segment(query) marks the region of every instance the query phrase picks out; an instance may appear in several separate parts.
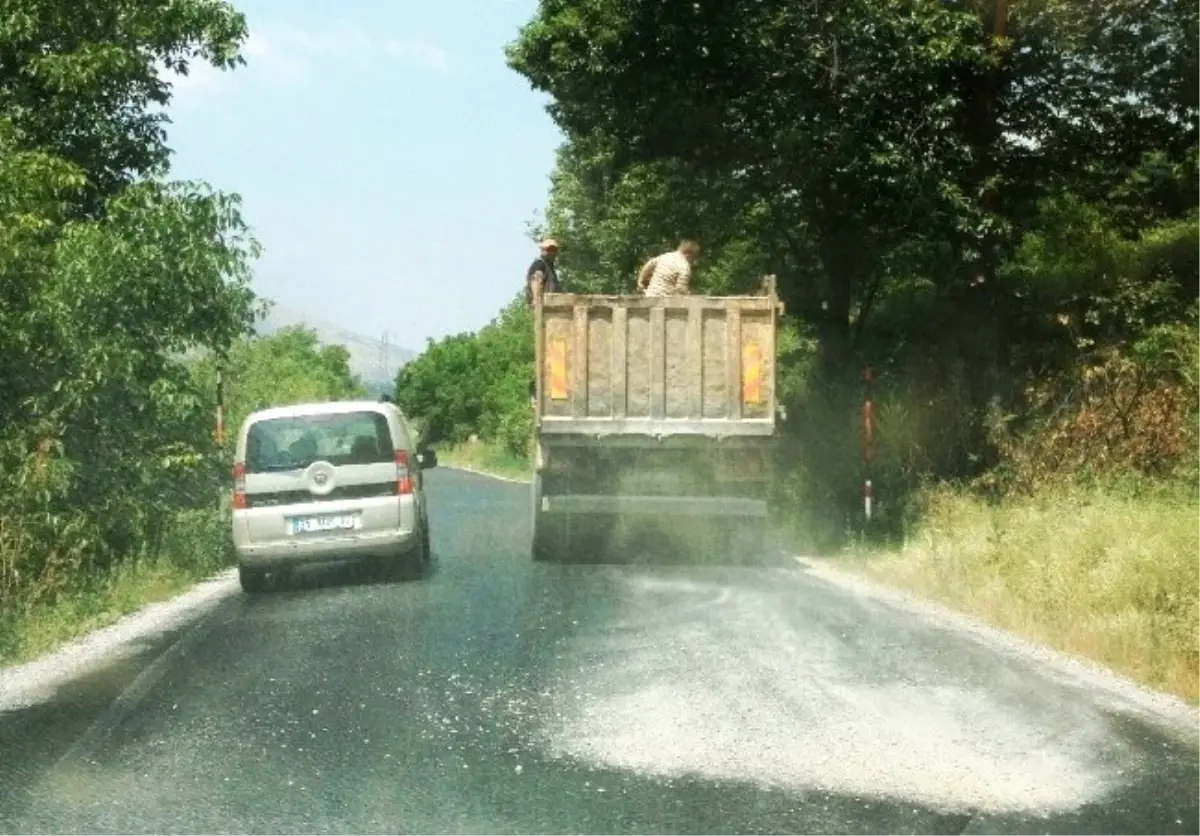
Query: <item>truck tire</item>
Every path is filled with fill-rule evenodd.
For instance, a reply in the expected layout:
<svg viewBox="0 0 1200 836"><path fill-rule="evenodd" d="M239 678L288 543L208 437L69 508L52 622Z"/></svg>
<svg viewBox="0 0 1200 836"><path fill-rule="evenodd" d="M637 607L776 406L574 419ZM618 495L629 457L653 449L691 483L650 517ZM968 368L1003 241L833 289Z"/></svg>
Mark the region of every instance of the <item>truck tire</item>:
<svg viewBox="0 0 1200 836"><path fill-rule="evenodd" d="M731 562L741 565L752 565L761 563L764 559L766 547L766 520L754 519L735 521L730 526L730 533L729 544Z"/></svg>
<svg viewBox="0 0 1200 836"><path fill-rule="evenodd" d="M552 516L542 513L539 506L535 511L532 542L532 559L538 562L561 562L570 544L565 518Z"/></svg>
<svg viewBox="0 0 1200 836"><path fill-rule="evenodd" d="M531 484L531 501L532 511L531 526L532 530L531 545L531 557L536 562L553 562L561 559L564 536L561 520L554 520L541 510L542 488L542 476L540 472L535 471Z"/></svg>

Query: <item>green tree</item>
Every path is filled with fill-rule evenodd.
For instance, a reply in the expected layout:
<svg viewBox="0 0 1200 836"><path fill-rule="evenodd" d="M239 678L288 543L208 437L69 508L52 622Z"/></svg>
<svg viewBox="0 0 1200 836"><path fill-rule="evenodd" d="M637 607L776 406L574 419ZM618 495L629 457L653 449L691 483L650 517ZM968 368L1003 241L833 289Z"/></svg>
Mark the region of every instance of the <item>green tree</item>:
<svg viewBox="0 0 1200 836"><path fill-rule="evenodd" d="M859 362L874 364L885 449L873 466L880 493L898 497L927 478L979 474L999 455L989 417L994 400L1018 412L1047 380L1063 374L1061 404L1076 384L1072 374L1109 350L1136 351L1146 333L1181 326L1195 297L1197 177L1197 6L1172 0L977 2L851 0L832 4L703 0L683 5L607 0L545 0L508 52L509 65L553 99L548 110L567 136L552 182L546 225L565 240L563 272L596 288L619 288L645 251L686 228L713 238L699 286L710 291L741 288L759 272L777 273L788 310L819 337L820 361L799 377L811 358L804 338L780 365L798 399L792 406L795 459L812 479L796 503L853 507L862 477L856 417Z"/></svg>
<svg viewBox="0 0 1200 836"><path fill-rule="evenodd" d="M560 260L560 270L575 290L610 293L632 293L638 269L649 258L674 247L682 237L694 237L703 244L693 285L699 291L717 293L745 291L757 286L760 275L755 269L765 263L760 252L746 246L746 229L751 223L744 196L720 177L700 178L676 162L634 164L619 170L614 163L614 152L595 140L573 140L560 147L553 176L543 231L562 239L566 246Z"/></svg>
<svg viewBox="0 0 1200 836"><path fill-rule="evenodd" d="M454 335L437 342L430 341L425 351L402 368L397 377L395 401L406 414L418 420L422 427L423 442L430 445L464 442L474 433L516 455L525 455L531 437L530 388L533 378L533 354L532 319L528 308L519 297L503 310L498 317L478 332Z"/></svg>
<svg viewBox="0 0 1200 836"><path fill-rule="evenodd" d="M91 214L102 210L104 200L141 177L165 174L169 157L163 126L169 120L162 108L170 102L171 90L164 69L186 74L199 61L227 70L242 62L239 51L247 33L244 17L223 0L177 0L169 3L128 0L7 0L0 21L0 113L13 124L18 149L44 151L77 166L87 177L87 185L73 196L75 209Z"/></svg>
<svg viewBox="0 0 1200 836"><path fill-rule="evenodd" d="M0 514L7 522L0 550L1 597L52 595L75 588L89 565L100 570L153 549L189 508L215 515L216 490L225 477L211 439L212 412L182 358L197 351L223 352L252 329L257 307L247 281L258 248L240 215L238 199L196 183L168 183L162 107L170 97L163 69L185 72L195 60L232 67L245 32L243 19L224 3L196 0L173 3L71 3L12 0L0 18Z"/></svg>
<svg viewBox="0 0 1200 836"><path fill-rule="evenodd" d="M342 345L321 345L315 330L294 325L266 336L244 338L235 343L220 362L225 382L227 426L234 435L247 416L256 410L298 403L324 402L366 397L366 390L350 369L348 350ZM206 403L215 408L217 357L211 354L194 364L193 375L198 385L206 394Z"/></svg>
<svg viewBox="0 0 1200 836"><path fill-rule="evenodd" d="M25 474L28 454L59 459L61 466L53 494L43 494L38 507L53 513L87 513L113 555L129 547L147 519L171 507L186 507L212 498L213 471L198 472L209 450L204 411L177 356L195 346L219 350L250 329L254 314L247 267L256 250L231 199L190 184L141 183L107 200L102 220L63 220L60 212L83 180L77 168L43 153L8 150L0 154L0 178L15 181L0 212L0 233L7 244L0 259L0 279L5 295L0 351L5 363L0 378L0 430L6 474ZM199 479L179 478L189 467Z"/></svg>
<svg viewBox="0 0 1200 836"><path fill-rule="evenodd" d="M679 7L642 3L630 5L594 0L582 7L547 1L510 51L510 64L555 99L550 111L572 139L590 135L608 137L618 167L635 162L673 161L694 178L715 180L743 198L739 213L770 220L757 233L774 233L760 244L766 251L791 251L797 273L779 271L785 301L822 324L825 349L834 365L846 361L852 307L891 244L924 213L937 214L957 193L941 195L935 185L946 169L961 165L963 147L948 129L956 98L935 80L955 64L980 60L965 33L970 19L934 3L906 3L903 10L864 0L833 5L819 13L810 7L776 3L702 3ZM818 257L821 273L803 269Z"/></svg>
<svg viewBox="0 0 1200 836"><path fill-rule="evenodd" d="M987 367L1005 362L1007 299L996 280L996 271L1017 245L1039 200L1059 188L1087 186L1106 197L1147 154L1160 153L1177 162L1196 139L1195 4L1118 0L1093 13L1093 5L1067 0L1024 4L861 0L826 5L722 0L681 5L640 2L545 0L509 52L510 65L554 99L549 109L572 143L604 144L612 154L607 183L638 165L672 163L700 182L713 178L744 198L743 216L770 219L754 230L762 250L795 253L777 272L789 307L819 325L827 366L833 377L843 376L856 329L889 279L918 271L930 277L959 313L959 349L971 355L980 381ZM980 385L974 395L978 405L993 386ZM1186 199L1195 203L1194 177Z"/></svg>
<svg viewBox="0 0 1200 836"><path fill-rule="evenodd" d="M395 400L398 406L407 414L421 421L423 442L431 445L444 442L455 443L464 440L479 427L487 381L480 372L480 353L476 335L464 333L447 337L437 342L430 340L424 352L401 368L397 376Z"/></svg>
<svg viewBox="0 0 1200 836"><path fill-rule="evenodd" d="M532 314L522 299L513 302L492 322L478 333L477 339L480 361L479 375L484 383L478 427L483 438L496 444L509 453L519 456L527 455L532 433L532 414L530 406L530 386L534 378L534 355Z"/></svg>

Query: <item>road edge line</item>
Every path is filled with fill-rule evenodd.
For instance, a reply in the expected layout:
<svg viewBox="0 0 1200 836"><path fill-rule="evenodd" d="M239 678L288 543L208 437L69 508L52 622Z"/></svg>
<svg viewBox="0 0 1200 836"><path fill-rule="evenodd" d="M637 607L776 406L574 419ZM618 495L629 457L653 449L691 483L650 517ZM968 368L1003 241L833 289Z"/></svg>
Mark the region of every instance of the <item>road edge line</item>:
<svg viewBox="0 0 1200 836"><path fill-rule="evenodd" d="M512 477L508 477L459 465L450 465L439 465L439 469L453 470L499 481L515 484L529 484L531 480L527 478L523 479L519 479Z"/></svg>
<svg viewBox="0 0 1200 836"><path fill-rule="evenodd" d="M85 676L97 668L137 651L135 646L149 636L180 630L189 631L238 590L235 571L229 568L201 580L169 598L146 604L112 623L83 634L36 658L0 669L0 711L14 710L45 702L63 685Z"/></svg>
<svg viewBox="0 0 1200 836"><path fill-rule="evenodd" d="M178 658L184 656L204 638L208 635L212 627L211 612L204 612L196 623L187 628L187 632L163 652L146 668L111 702L88 728L55 763L51 771L67 767L73 762L83 763L129 719L162 679Z"/></svg>

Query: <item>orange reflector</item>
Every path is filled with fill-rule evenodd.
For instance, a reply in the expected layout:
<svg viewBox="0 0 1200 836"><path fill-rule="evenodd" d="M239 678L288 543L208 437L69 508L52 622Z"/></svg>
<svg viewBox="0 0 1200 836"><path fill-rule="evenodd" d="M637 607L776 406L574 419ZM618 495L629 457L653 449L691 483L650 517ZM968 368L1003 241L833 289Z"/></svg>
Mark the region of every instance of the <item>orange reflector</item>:
<svg viewBox="0 0 1200 836"><path fill-rule="evenodd" d="M761 345L757 342L748 342L743 345L742 360L742 398L744 404L761 405L764 401L763 385L764 367L764 360Z"/></svg>
<svg viewBox="0 0 1200 836"><path fill-rule="evenodd" d="M554 338L548 341L546 356L546 369L548 397L552 400L566 400L570 396L567 381L567 344L565 338Z"/></svg>
<svg viewBox="0 0 1200 836"><path fill-rule="evenodd" d="M246 492L246 467L244 463L239 461L234 463L232 472L234 481L233 503L233 507L237 509L248 509L248 498Z"/></svg>

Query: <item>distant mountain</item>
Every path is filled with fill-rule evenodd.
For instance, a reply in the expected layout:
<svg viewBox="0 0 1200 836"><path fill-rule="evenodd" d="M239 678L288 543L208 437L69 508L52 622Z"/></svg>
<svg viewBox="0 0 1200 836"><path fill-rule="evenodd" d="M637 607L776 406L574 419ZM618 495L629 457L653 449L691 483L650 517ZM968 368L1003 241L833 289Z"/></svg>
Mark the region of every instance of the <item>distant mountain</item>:
<svg viewBox="0 0 1200 836"><path fill-rule="evenodd" d="M401 367L416 356L416 352L389 342L385 345L381 338L374 338L350 331L333 324L323 321L276 302L263 322L259 322L258 331L261 335L267 335L286 327L301 325L315 331L323 344L341 344L349 351L351 371L361 379L373 397L393 391L396 374Z"/></svg>

